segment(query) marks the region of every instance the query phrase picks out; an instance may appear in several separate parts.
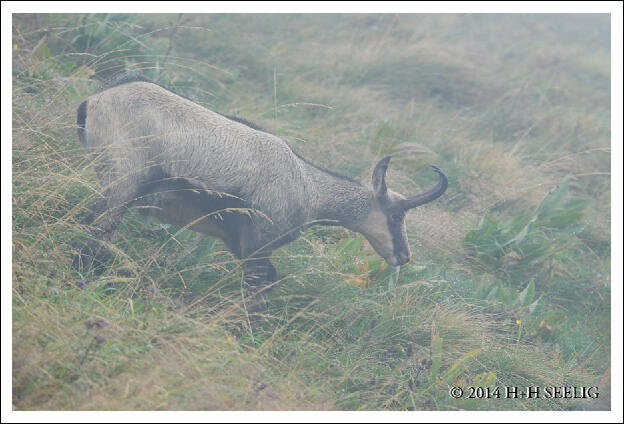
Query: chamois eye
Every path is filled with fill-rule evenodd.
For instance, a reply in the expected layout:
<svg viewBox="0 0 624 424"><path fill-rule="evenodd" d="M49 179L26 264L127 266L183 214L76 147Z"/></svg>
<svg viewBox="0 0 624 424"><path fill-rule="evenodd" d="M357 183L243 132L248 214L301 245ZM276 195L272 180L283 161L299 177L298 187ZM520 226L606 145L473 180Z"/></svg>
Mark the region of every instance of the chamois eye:
<svg viewBox="0 0 624 424"><path fill-rule="evenodd" d="M397 212L393 213L392 212L391 217L392 221L396 222L400 222L402 221L404 216L403 213L395 213Z"/></svg>

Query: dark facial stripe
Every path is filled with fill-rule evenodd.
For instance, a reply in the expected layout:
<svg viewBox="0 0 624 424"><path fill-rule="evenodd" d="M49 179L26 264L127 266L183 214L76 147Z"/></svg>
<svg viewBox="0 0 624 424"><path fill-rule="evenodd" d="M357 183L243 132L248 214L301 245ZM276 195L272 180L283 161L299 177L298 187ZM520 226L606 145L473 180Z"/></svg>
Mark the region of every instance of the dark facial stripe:
<svg viewBox="0 0 624 424"><path fill-rule="evenodd" d="M389 212L386 216L388 229L392 237L393 248L393 252L394 256L398 259L401 254L407 254L407 247L406 240L404 240L402 232L402 223L397 223L393 222L391 218Z"/></svg>

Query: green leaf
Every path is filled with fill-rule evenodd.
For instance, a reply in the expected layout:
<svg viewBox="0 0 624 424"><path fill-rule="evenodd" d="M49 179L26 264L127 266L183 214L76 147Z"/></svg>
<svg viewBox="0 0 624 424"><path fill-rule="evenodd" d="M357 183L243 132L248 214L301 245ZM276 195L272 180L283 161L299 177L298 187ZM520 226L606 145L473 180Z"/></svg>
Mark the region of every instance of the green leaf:
<svg viewBox="0 0 624 424"><path fill-rule="evenodd" d="M535 286L533 278L529 283L526 288L519 293L516 303L521 306L527 306L533 302L535 291Z"/></svg>
<svg viewBox="0 0 624 424"><path fill-rule="evenodd" d="M564 229L568 227L572 224L578 221L583 215L582 211L578 210L568 210L550 217L549 219L545 220L544 225L547 226L560 229Z"/></svg>
<svg viewBox="0 0 624 424"><path fill-rule="evenodd" d="M41 41L37 47L35 48L34 55L39 59L45 60L50 58L51 54L50 50L45 41Z"/></svg>
<svg viewBox="0 0 624 424"><path fill-rule="evenodd" d="M561 207L562 203L568 192L568 183L571 176L566 176L559 184L544 197L536 211L536 217L542 219L553 215L557 209Z"/></svg>
<svg viewBox="0 0 624 424"><path fill-rule="evenodd" d="M494 386L497 380L497 375L495 371L489 371L491 372L483 373L479 374L474 377L472 385L476 387L490 387Z"/></svg>
<svg viewBox="0 0 624 424"><path fill-rule="evenodd" d="M532 303L530 304L528 309L530 314L533 314L541 299L542 299L541 295L539 298Z"/></svg>
<svg viewBox="0 0 624 424"><path fill-rule="evenodd" d="M369 272L376 272L380 270L382 262L382 259L378 257L368 257L369 265Z"/></svg>
<svg viewBox="0 0 624 424"><path fill-rule="evenodd" d="M357 254L360 250L362 242L362 238L349 238L341 241L338 245L336 250L339 255L343 255L352 258L357 256Z"/></svg>
<svg viewBox="0 0 624 424"><path fill-rule="evenodd" d="M537 220L537 215L535 215L523 229L513 238L507 242L506 242L504 246L506 246L512 244L520 244L533 228L534 225Z"/></svg>
<svg viewBox="0 0 624 424"><path fill-rule="evenodd" d="M537 222L554 216L561 210L562 204L568 192L567 187L570 176L566 176L559 184L544 197L538 206L534 215L527 225L513 238L506 243L505 246L511 244L520 244L533 230Z"/></svg>
<svg viewBox="0 0 624 424"><path fill-rule="evenodd" d="M204 258L214 253L217 242L217 239L211 237L206 239L208 240L203 241L197 249L195 250L194 255L197 258Z"/></svg>
<svg viewBox="0 0 624 424"><path fill-rule="evenodd" d="M393 272L389 274L388 281L388 291L392 291L395 287L399 277L400 271L400 267L387 267Z"/></svg>
<svg viewBox="0 0 624 424"><path fill-rule="evenodd" d="M72 61L68 61L62 63L58 66L59 70L63 75L68 76L70 75L72 70L76 67L76 63Z"/></svg>
<svg viewBox="0 0 624 424"><path fill-rule="evenodd" d="M446 371L441 378L444 380L450 385L465 369L464 363L469 359L477 355L482 352L483 348L476 348L469 351L453 363Z"/></svg>
<svg viewBox="0 0 624 424"><path fill-rule="evenodd" d="M496 285L491 289L486 297L486 300L492 300L496 298L499 290L500 288L500 283Z"/></svg>
<svg viewBox="0 0 624 424"><path fill-rule="evenodd" d="M381 157L392 153L393 150L398 141L398 138L396 134L396 131L387 121L383 121L377 129L377 131L370 145L371 151Z"/></svg>

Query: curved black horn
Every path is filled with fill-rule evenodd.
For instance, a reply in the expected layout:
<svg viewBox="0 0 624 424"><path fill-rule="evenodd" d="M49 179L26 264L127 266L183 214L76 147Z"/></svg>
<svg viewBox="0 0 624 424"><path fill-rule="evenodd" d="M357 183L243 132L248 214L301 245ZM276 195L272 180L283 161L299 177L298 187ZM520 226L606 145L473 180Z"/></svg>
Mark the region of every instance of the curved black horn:
<svg viewBox="0 0 624 424"><path fill-rule="evenodd" d="M439 176L439 181L435 187L423 193L406 199L402 202L405 209L411 209L432 201L438 198L444 193L448 186L448 181L446 175L436 166L430 165Z"/></svg>

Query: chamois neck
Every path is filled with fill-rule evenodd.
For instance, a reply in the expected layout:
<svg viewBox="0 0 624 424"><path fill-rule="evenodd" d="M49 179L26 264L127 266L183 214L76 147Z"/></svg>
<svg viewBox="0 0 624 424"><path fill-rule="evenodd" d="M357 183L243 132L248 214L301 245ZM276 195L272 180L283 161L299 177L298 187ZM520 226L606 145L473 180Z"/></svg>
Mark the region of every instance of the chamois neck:
<svg viewBox="0 0 624 424"><path fill-rule="evenodd" d="M309 178L310 187L309 191L313 219L329 225L340 225L352 229L354 223L363 218L369 211L373 196L372 189L357 181L333 171L326 169L305 160L307 174Z"/></svg>

